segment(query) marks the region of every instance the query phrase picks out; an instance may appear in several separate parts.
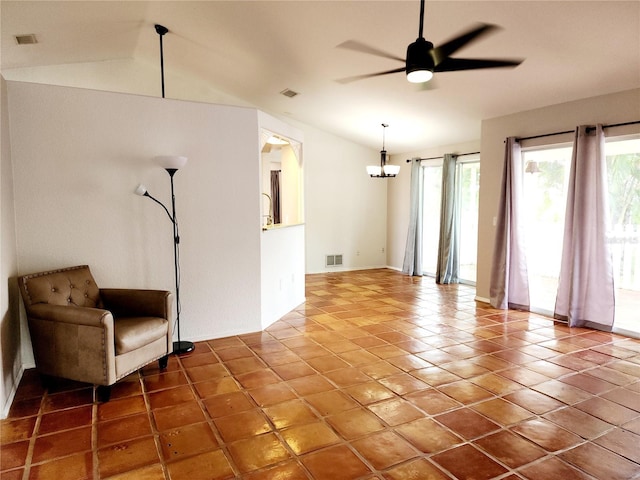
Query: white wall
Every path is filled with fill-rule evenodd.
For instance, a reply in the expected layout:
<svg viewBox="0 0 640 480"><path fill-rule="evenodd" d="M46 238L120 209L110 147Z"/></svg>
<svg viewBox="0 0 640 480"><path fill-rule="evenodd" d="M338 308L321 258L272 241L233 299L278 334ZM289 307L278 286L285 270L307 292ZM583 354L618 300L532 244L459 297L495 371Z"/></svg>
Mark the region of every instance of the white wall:
<svg viewBox="0 0 640 480"><path fill-rule="evenodd" d="M497 213L504 160L504 139L510 136L522 137L575 129L578 125L599 123L606 124L613 124L640 120L640 89L622 92L580 100L482 121L480 189L479 200L478 272L476 289L477 297L486 301L489 297L489 287L495 235L495 229L492 222ZM630 127L605 130L606 135L618 135L634 132L640 132L640 124ZM551 143L568 138L547 137L546 141Z"/></svg>
<svg viewBox="0 0 640 480"><path fill-rule="evenodd" d="M5 79L0 76L0 130L1 136L0 145L1 149L0 158L0 266L2 283L0 285L0 370L2 374L2 380L0 384L0 418L6 417L12 399L15 393L18 381L22 373L22 353L29 345L22 346L22 335L18 310L18 300L17 284L15 280L17 269L15 230L15 219L13 185L9 131L9 117L7 101L7 91Z"/></svg>
<svg viewBox="0 0 640 480"><path fill-rule="evenodd" d="M365 165L379 164L379 152L358 145L322 131L299 125L304 132L306 248L306 273L342 270L351 270L386 266L387 182L398 179L373 179L366 174ZM326 254L343 254L344 267L325 267Z"/></svg>
<svg viewBox="0 0 640 480"><path fill-rule="evenodd" d="M388 247L387 264L392 268L401 270L403 265L409 220L410 202L410 188L411 164L406 162L407 159L441 157L446 153L456 153L460 154L480 151L480 141L432 148L393 156L392 163L401 165L401 174L395 179L389 181L388 202L388 217L387 240Z"/></svg>
<svg viewBox="0 0 640 480"><path fill-rule="evenodd" d="M261 288L262 328L265 328L305 301L305 272L304 267L305 245L305 225L295 225L264 230L261 234Z"/></svg>
<svg viewBox="0 0 640 480"><path fill-rule="evenodd" d="M304 203L304 221L306 225L306 271L310 273L336 270L324 267L324 257L328 254L344 254L344 270L387 266L386 201L386 184L406 176L404 168L397 179L372 179L364 173L366 165L379 163L379 152L356 144L308 125L280 115L281 120L296 127L305 137L303 157L305 163L303 199ZM111 61L15 69L6 71L5 77L10 80L79 87L118 92L160 96L157 65L146 64L135 58ZM166 68L166 98L201 101L232 105L249 106L247 102L221 91L202 79L182 77L170 68ZM139 78L134 91L123 78Z"/></svg>
<svg viewBox="0 0 640 480"><path fill-rule="evenodd" d="M150 159L158 154L181 154L190 158L187 166L175 175L176 207L180 228L182 331L183 339L198 340L260 330L260 226L258 121L257 110L8 81L16 214L18 268L24 273L88 262L99 285L173 289L173 249L171 224L164 211L151 200L132 194L137 182L145 183L151 195L170 206L169 176Z"/></svg>
<svg viewBox="0 0 640 480"><path fill-rule="evenodd" d="M300 304L305 301L305 267L304 263L305 241L305 224L277 227L266 231L261 231L261 304L262 329L267 327ZM258 112L259 125L261 132L267 131L277 134L290 140L291 145L279 152L285 154L276 156L284 161L282 157L291 157L290 161L297 162L293 170L301 175L304 173L305 160L303 156L303 150L298 146L304 142L303 132L262 112ZM265 180L264 163L259 152L260 169L262 178L256 187L262 193ZM296 182L295 191L303 196L300 182ZM295 147L297 156L293 154ZM298 221L297 217L290 221ZM262 226L262 220L257 224Z"/></svg>

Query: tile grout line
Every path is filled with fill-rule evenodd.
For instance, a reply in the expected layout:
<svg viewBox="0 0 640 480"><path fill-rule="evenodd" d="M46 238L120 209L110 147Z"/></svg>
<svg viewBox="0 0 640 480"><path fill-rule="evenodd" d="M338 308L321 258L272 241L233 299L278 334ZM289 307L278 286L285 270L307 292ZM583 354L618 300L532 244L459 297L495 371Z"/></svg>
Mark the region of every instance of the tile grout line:
<svg viewBox="0 0 640 480"><path fill-rule="evenodd" d="M25 466L22 478L22 480L29 480L30 473L33 456L35 448L35 444L37 440L38 432L42 419L44 407L49 394L48 389L49 388L45 388L40 404L29 442L27 453L25 459Z"/></svg>
<svg viewBox="0 0 640 480"><path fill-rule="evenodd" d="M152 412L150 400L150 393L147 389L142 372L139 372L139 380L142 392L143 399L145 404L145 408L150 425L152 434L158 457L164 478L168 480L170 477L165 461L163 460L160 436L156 422Z"/></svg>
<svg viewBox="0 0 640 480"><path fill-rule="evenodd" d="M91 416L92 420L91 425L92 425L91 434L92 460L92 470L93 478L100 479L98 447L98 424L99 406L97 400L96 386L93 386L92 399L93 399L92 406L92 412Z"/></svg>
<svg viewBox="0 0 640 480"><path fill-rule="evenodd" d="M183 364L181 356L177 356L178 361L182 372L190 386L191 392L204 416L206 422L209 426L213 433L219 448L223 453L236 479L241 477L240 470L229 450L219 430L215 424L214 418L210 415L203 400L197 390L195 385L188 373L188 368ZM211 353L225 369L231 379L232 378L236 384L237 382L234 377L216 352L208 342L204 342Z"/></svg>

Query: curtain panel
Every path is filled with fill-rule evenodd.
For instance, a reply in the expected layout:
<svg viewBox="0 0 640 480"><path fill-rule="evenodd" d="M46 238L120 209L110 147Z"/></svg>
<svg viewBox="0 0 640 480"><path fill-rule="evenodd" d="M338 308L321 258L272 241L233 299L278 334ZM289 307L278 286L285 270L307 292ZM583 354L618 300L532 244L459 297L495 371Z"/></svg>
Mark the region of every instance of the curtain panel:
<svg viewBox="0 0 640 480"><path fill-rule="evenodd" d="M522 161L520 145L515 137L508 137L505 142L505 158L496 228L496 232L490 282L490 302L493 307L501 309L511 308L529 310L530 303L528 277L522 207Z"/></svg>
<svg viewBox="0 0 640 480"><path fill-rule="evenodd" d="M409 224L402 273L414 276L422 276L422 253L423 243L422 239L423 219L422 209L423 205L423 187L424 181L421 164L419 158L413 158L411 164L410 208Z"/></svg>
<svg viewBox="0 0 640 480"><path fill-rule="evenodd" d="M272 206L273 224L281 224L281 211L280 204L281 206L280 195L280 170L272 170L270 173L270 184L272 200L271 199Z"/></svg>
<svg viewBox="0 0 640 480"><path fill-rule="evenodd" d="M459 265L459 210L457 172L457 156L453 154L445 154L443 162L442 177L441 200L440 227L436 273L436 283L441 284L459 283Z"/></svg>
<svg viewBox="0 0 640 480"><path fill-rule="evenodd" d="M562 255L558 291L554 314L556 318L568 321L571 327L585 326L601 330L610 331L614 323L615 295L612 257L607 240L607 235L609 220L607 175L604 148L605 141L602 125L595 126L580 126L576 129L569 180Z"/></svg>

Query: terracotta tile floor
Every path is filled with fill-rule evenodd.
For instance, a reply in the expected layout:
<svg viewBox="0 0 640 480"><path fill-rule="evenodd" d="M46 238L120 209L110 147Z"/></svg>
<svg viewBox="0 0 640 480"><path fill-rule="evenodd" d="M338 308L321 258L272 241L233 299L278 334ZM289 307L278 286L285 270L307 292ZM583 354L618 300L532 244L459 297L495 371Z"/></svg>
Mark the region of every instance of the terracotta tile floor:
<svg viewBox="0 0 640 480"><path fill-rule="evenodd" d="M431 278L411 278L386 269L307 276L307 302L263 332L201 342L192 354L171 358L165 373L153 365L117 383L109 403L92 403L92 386L62 381L53 390L44 391L34 370L25 372L8 419L1 422L0 476L5 479L207 480L240 478L249 480L324 479L440 480L445 479L617 480L640 478L640 341L587 329L570 329L541 316L517 311L498 311L474 301L475 289L465 286L436 286Z"/></svg>

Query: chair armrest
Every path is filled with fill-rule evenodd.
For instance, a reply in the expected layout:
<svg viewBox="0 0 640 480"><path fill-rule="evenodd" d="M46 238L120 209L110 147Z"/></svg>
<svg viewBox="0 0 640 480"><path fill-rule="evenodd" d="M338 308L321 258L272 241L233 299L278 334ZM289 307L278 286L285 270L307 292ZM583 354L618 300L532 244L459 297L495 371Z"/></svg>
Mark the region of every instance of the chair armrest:
<svg viewBox="0 0 640 480"><path fill-rule="evenodd" d="M171 308L173 295L169 291L157 290L131 289L116 289L108 288L106 289L100 289L100 295L105 308L113 313L114 317L149 316L171 319Z"/></svg>
<svg viewBox="0 0 640 480"><path fill-rule="evenodd" d="M29 308L28 316L32 318L56 322L90 326L101 327L107 323L113 323L112 315L106 310L101 309L47 304L36 304Z"/></svg>
<svg viewBox="0 0 640 480"><path fill-rule="evenodd" d="M38 371L43 374L101 385L109 385L117 381L117 376L114 335L115 329L112 313L102 309L74 306L43 304L31 305L27 310L28 321L35 361Z"/></svg>

